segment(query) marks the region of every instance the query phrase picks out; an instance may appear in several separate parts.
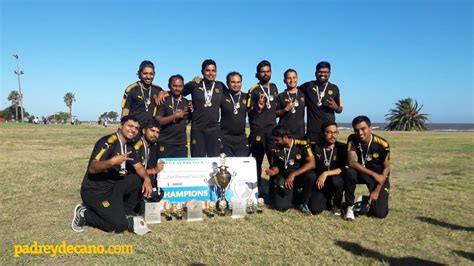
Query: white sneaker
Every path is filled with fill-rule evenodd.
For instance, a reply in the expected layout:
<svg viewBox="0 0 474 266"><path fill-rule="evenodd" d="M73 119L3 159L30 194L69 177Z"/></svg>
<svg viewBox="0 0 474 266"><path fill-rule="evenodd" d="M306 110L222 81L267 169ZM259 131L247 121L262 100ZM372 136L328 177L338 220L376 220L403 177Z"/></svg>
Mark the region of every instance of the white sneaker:
<svg viewBox="0 0 474 266"><path fill-rule="evenodd" d="M345 217L346 220L353 221L355 218L353 208L353 206L348 206L346 210Z"/></svg>
<svg viewBox="0 0 474 266"><path fill-rule="evenodd" d="M75 206L74 211L74 216L71 225L73 231L78 232L82 232L84 231L84 227L86 223L84 213L86 209L82 204L79 204Z"/></svg>
<svg viewBox="0 0 474 266"><path fill-rule="evenodd" d="M341 212L342 213L340 208L336 207L332 207L334 208L332 210L334 215L337 216L341 216Z"/></svg>

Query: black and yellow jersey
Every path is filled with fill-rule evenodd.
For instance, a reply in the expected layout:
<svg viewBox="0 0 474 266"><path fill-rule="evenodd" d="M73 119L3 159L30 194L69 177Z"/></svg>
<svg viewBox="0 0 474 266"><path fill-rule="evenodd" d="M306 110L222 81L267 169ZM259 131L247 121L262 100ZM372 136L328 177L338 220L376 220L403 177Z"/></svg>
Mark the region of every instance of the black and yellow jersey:
<svg viewBox="0 0 474 266"><path fill-rule="evenodd" d="M367 144L366 144L359 140L359 139L355 134L351 134L348 138L347 145L347 150L356 152L358 158L358 162L362 164L365 162L365 167L379 174L382 174L384 167L384 162L390 160L390 148L389 144L386 140L379 136L372 134L373 138L369 148Z"/></svg>
<svg viewBox="0 0 474 266"><path fill-rule="evenodd" d="M224 93L220 104L221 112L221 129L223 134L236 136L245 135L246 119L247 110L246 106L247 102L247 94L243 92L240 93L240 96L233 93L229 90ZM234 103L239 107L235 109L237 112L235 115L234 111Z"/></svg>
<svg viewBox="0 0 474 266"><path fill-rule="evenodd" d="M192 81L185 84L183 92L183 97L191 94L191 98L194 110L192 114L192 130L201 130L215 128L220 128L219 119L220 119L219 112L219 108L223 92L228 88L220 81L211 82L202 80L199 84ZM206 105L205 90L206 90L208 95L212 94L210 106Z"/></svg>
<svg viewBox="0 0 474 266"><path fill-rule="evenodd" d="M305 134L304 112L305 108L305 95L298 89L296 93L287 93L287 89L278 95L277 100L277 110L284 109L290 101L290 97L294 103L297 102L298 104L294 108L295 112L289 111L279 118L278 124L287 128L293 134L292 138L303 138Z"/></svg>
<svg viewBox="0 0 474 266"><path fill-rule="evenodd" d="M318 90L320 94L324 91L325 85L321 84L316 81L310 81L303 84L299 87L301 91L305 94L306 98L307 114L307 132L314 132L318 133L321 132L321 126L326 123L335 122L335 111L329 107L327 100L331 98L340 106L342 106L342 103L340 93L338 86L330 82L328 82L324 95L321 99L321 106L318 105Z"/></svg>
<svg viewBox="0 0 474 266"><path fill-rule="evenodd" d="M111 190L116 182L123 177L119 175L120 165L114 166L101 173L92 174L88 171L90 164L93 160L104 161L121 154L120 142L115 132L114 134L108 135L101 138L97 141L90 157L88 167L82 183L81 190L84 190L94 194L95 193L100 194ZM132 143L126 143L127 151L132 153L128 156L134 160L126 161L126 168L129 172L133 170L133 165L140 162Z"/></svg>
<svg viewBox="0 0 474 266"><path fill-rule="evenodd" d="M321 145L312 145L312 147L316 162L316 172L317 176L318 176L325 171L332 170L339 168L342 170L344 170L347 163L347 149L346 144L340 142L336 142L333 149L327 149ZM328 167L325 163L325 161L330 164Z"/></svg>
<svg viewBox="0 0 474 266"><path fill-rule="evenodd" d="M268 133L272 131L276 124L276 111L278 91L277 86L273 83L270 82L270 89L263 90L259 83L256 84L250 88L248 94L247 107L249 110L249 121L251 131L259 132ZM261 113L257 112L258 108L258 103L260 96L266 94L269 96L270 104L268 109L266 104Z"/></svg>
<svg viewBox="0 0 474 266"><path fill-rule="evenodd" d="M184 111L188 111L188 116L182 119L178 119L172 122L162 126L160 134L158 141L160 144L179 145L186 145L187 143L186 127L191 113L188 109L189 100L183 97L179 100L177 100L171 96L165 98L163 104L157 106L157 111L155 115L157 117L167 117L174 114L175 112L183 110Z"/></svg>
<svg viewBox="0 0 474 266"><path fill-rule="evenodd" d="M129 115L133 115L139 120L140 126L143 126L145 122L153 118L153 112L155 108L156 104L156 99L158 95L162 90L160 86L152 84L150 89L142 88L139 82L135 82L127 87L124 93L121 106L123 108L129 109Z"/></svg>
<svg viewBox="0 0 474 266"><path fill-rule="evenodd" d="M310 146L306 144L298 144L295 142L292 147L288 155L288 150L282 149L284 148L279 149L279 148L275 149L272 153L272 161L271 166L275 166L279 168L280 172L283 171L283 173L289 173L302 167L307 161L307 157L314 157L313 153ZM286 162L286 168L285 165L285 160Z"/></svg>

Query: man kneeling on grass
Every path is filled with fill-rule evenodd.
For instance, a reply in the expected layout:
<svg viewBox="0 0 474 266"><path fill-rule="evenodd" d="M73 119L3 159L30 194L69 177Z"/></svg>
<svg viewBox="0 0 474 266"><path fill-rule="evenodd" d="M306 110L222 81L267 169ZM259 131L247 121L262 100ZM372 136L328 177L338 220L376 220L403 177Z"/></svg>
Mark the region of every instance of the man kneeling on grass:
<svg viewBox="0 0 474 266"><path fill-rule="evenodd" d="M276 147L272 154L272 163L270 168L264 171L270 178L270 196L273 202L274 208L280 211L285 211L292 207L293 204L297 206L300 211L307 215L311 215L308 205L316 178L315 172L310 170L315 169L315 160L312 152L310 146L305 143L303 144L295 143L295 139L292 138L289 131L285 127L278 125L273 129L272 134L274 136Z"/></svg>
<svg viewBox="0 0 474 266"><path fill-rule="evenodd" d="M122 118L116 133L102 137L96 143L88 164L88 168L83 180L81 188L81 195L83 202L75 207L72 229L77 232L84 232L84 226L88 225L109 232L114 231L118 233L128 230L139 234L143 234L149 231L142 217L134 216L133 210L137 203L140 190L146 198L150 197L152 190L152 186L150 178L139 159L131 141L137 135L140 124L135 117L126 115ZM132 168L136 174L132 174Z"/></svg>
<svg viewBox="0 0 474 266"><path fill-rule="evenodd" d="M388 215L389 209L388 204L390 184L389 182L390 166L390 150L389 143L384 139L372 133L372 126L369 118L365 116L358 116L352 120L352 126L355 133L350 135L347 142L348 148L348 168L344 176L345 196L345 200L348 205L345 216L346 220L354 220L354 203L356 184L366 184L369 190L370 194L367 201L362 201L361 213L366 213L370 216L380 218L384 218Z"/></svg>

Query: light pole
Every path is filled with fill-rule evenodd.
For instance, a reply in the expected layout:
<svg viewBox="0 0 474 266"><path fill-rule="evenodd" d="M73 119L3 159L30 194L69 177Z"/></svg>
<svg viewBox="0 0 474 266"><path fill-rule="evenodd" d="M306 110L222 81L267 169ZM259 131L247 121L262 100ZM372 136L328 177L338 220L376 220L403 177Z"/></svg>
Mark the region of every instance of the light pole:
<svg viewBox="0 0 474 266"><path fill-rule="evenodd" d="M19 101L21 112L21 121L22 123L24 118L23 103L23 97L22 93L21 88L20 76L24 74L24 73L19 67L19 57L17 54L13 54L13 57L15 57L17 64L17 69L13 72L17 75L18 81L19 97Z"/></svg>

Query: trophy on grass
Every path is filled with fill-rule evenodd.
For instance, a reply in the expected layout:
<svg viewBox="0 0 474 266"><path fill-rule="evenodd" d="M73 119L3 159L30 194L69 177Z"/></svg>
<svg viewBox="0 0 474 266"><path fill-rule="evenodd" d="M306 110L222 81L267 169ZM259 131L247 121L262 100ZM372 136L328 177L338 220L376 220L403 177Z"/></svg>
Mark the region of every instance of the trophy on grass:
<svg viewBox="0 0 474 266"><path fill-rule="evenodd" d="M257 213L263 213L263 209L265 205L264 200L263 198L258 198L257 201L257 210L256 208Z"/></svg>
<svg viewBox="0 0 474 266"><path fill-rule="evenodd" d="M165 201L163 204L163 215L166 217L164 218L168 221L171 221L172 219L172 205L169 201Z"/></svg>
<svg viewBox="0 0 474 266"><path fill-rule="evenodd" d="M219 213L220 217L225 215L225 210L227 207L227 203L225 198L226 190L232 178L236 174L232 175L227 169L228 168L225 164L226 155L222 152L220 155L220 161L221 165L218 167L218 171L214 173L214 179L220 191L220 197L217 205L219 209Z"/></svg>
<svg viewBox="0 0 474 266"><path fill-rule="evenodd" d="M253 198L249 198L247 201L246 212L249 214L253 214L254 212L254 202Z"/></svg>
<svg viewBox="0 0 474 266"><path fill-rule="evenodd" d="M181 203L174 203L172 208L173 210L173 214L176 218L178 220L182 220L183 218L183 204Z"/></svg>
<svg viewBox="0 0 474 266"><path fill-rule="evenodd" d="M211 201L206 201L205 204L205 209L203 210L207 217L211 218L215 216L215 212L216 208L215 202Z"/></svg>

